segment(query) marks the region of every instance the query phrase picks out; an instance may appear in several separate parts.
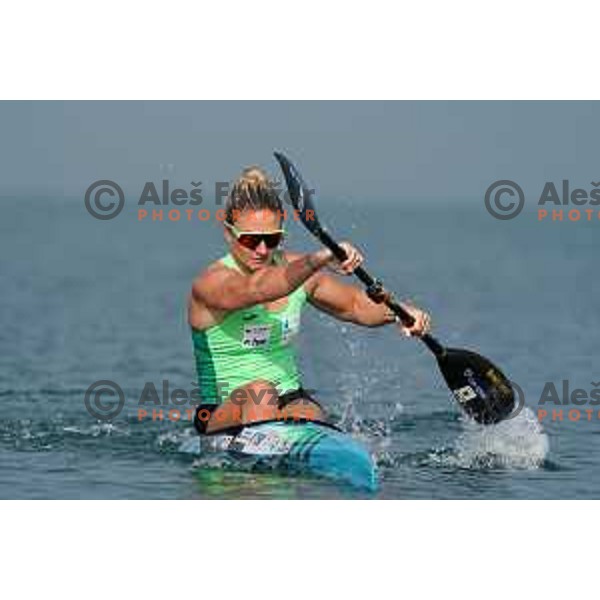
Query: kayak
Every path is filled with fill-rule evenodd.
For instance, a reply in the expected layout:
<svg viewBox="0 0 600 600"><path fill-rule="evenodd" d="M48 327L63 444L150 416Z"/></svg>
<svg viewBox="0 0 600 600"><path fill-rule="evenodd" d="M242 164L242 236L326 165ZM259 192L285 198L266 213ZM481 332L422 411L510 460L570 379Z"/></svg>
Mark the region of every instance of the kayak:
<svg viewBox="0 0 600 600"><path fill-rule="evenodd" d="M279 470L311 474L373 492L377 489L377 477L375 464L366 447L334 426L320 422L292 422L274 421L245 425L237 434L205 436L201 444L201 454L225 452L229 457L242 462L251 461L259 465L264 463Z"/></svg>

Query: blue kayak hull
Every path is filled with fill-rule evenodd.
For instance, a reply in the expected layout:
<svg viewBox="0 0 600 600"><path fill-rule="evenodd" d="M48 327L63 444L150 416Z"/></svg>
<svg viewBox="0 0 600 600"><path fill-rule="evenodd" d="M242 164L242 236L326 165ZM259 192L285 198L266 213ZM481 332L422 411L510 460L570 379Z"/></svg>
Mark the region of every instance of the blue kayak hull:
<svg viewBox="0 0 600 600"><path fill-rule="evenodd" d="M377 490L377 476L375 464L367 448L347 434L329 425L314 422L300 423L278 421L248 425L235 435L219 435L206 438L212 451L225 452L234 458L241 459L267 460L271 463L296 471L307 473L349 484L355 487L370 491Z"/></svg>

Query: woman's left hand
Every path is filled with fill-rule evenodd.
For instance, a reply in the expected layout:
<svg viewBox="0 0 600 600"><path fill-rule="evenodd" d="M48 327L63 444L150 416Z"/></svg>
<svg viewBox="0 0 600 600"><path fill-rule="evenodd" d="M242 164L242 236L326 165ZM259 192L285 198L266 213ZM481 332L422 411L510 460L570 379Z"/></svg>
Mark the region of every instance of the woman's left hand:
<svg viewBox="0 0 600 600"><path fill-rule="evenodd" d="M403 334L409 337L415 336L416 337L420 337L430 332L431 330L431 318L428 313L411 305L402 303L401 305L415 320L412 326L408 327L401 322L398 323L398 327Z"/></svg>

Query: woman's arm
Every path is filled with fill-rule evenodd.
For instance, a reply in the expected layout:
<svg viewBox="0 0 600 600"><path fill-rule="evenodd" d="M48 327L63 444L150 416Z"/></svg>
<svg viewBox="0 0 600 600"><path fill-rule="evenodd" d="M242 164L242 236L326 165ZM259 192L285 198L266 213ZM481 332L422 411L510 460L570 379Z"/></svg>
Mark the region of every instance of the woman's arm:
<svg viewBox="0 0 600 600"><path fill-rule="evenodd" d="M332 259L332 253L325 248L313 253L299 256L286 264L269 266L249 275L245 275L227 267L219 266L208 270L195 281L192 287L192 295L193 299L212 309L230 311L267 302L273 301L290 294L318 271Z"/></svg>
<svg viewBox="0 0 600 600"><path fill-rule="evenodd" d="M379 304L372 301L363 290L355 286L346 284L340 281L335 277L320 273L314 280L314 284L309 288L309 295L311 303L316 307L342 321L348 321L362 326L375 327L390 323L396 320L393 312L384 304Z"/></svg>
<svg viewBox="0 0 600 600"><path fill-rule="evenodd" d="M311 301L316 307L340 320L352 322L361 326L375 327L398 321L395 314L383 302L377 303L370 298L365 291L355 286L345 284L335 277L323 273L319 273L310 279L305 287L309 295ZM423 335L430 330L430 316L418 308L404 304L400 304L416 320L410 328L400 324L401 331L407 335ZM344 243L339 244L344 248L348 258L341 265L334 262L333 269L339 273L348 275L363 263L363 258L360 252L350 244Z"/></svg>
<svg viewBox="0 0 600 600"><path fill-rule="evenodd" d="M342 283L334 277L324 274L318 274L309 289L310 302L316 307L340 320L347 321L363 326L374 327L380 326L397 321L395 314L383 303L376 303L360 288ZM421 336L428 332L431 326L430 316L426 312L401 302L401 306L416 320L410 328L399 323L402 332L407 335Z"/></svg>

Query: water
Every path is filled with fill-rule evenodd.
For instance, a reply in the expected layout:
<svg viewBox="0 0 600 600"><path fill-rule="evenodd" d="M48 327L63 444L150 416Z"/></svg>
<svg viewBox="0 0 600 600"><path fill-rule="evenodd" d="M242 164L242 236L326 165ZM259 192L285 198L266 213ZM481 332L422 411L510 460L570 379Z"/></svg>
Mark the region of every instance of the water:
<svg viewBox="0 0 600 600"><path fill-rule="evenodd" d="M558 421L536 421L537 402L546 381L570 380L572 388L587 388L600 379L597 361L598 335L598 285L595 271L600 223L538 223L530 212L508 223L493 220L479 200L362 205L320 200L321 209L340 237L351 239L367 254L367 266L401 296L431 310L437 335L448 344L478 350L497 362L525 391L528 407L518 418L487 429L463 420L438 373L433 358L419 341L403 339L392 328L366 329L340 323L308 307L299 346L304 381L347 430L365 442L378 460L381 498L600 498L600 420ZM336 484L307 477L291 478L275 473L236 472L214 464L198 463L180 447L193 434L187 421L137 419L138 400L146 382L190 390L194 379L191 342L185 318L185 299L194 274L225 251L216 222L137 222L131 202L116 220L103 222L90 218L79 199L2 199L0 243L0 498L352 498L366 495ZM125 392L125 410L111 423L98 422L87 413L82 397L90 384L99 380L115 380ZM289 223L291 248L316 248L300 225Z"/></svg>

